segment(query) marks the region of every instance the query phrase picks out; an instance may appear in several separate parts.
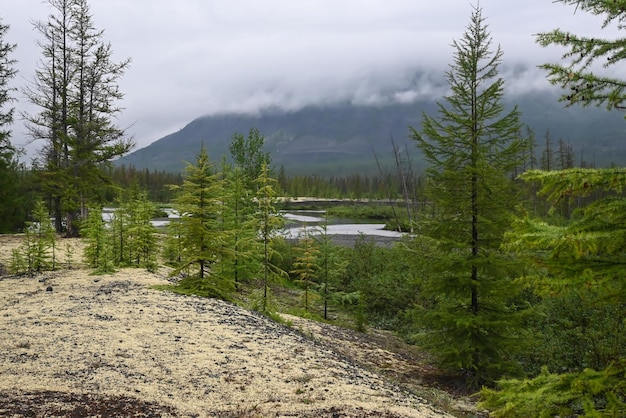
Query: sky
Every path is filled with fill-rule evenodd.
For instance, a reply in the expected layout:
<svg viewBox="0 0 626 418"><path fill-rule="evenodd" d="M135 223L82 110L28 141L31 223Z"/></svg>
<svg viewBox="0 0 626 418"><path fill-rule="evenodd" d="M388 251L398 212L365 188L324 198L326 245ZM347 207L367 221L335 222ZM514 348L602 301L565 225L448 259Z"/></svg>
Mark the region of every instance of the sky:
<svg viewBox="0 0 626 418"><path fill-rule="evenodd" d="M270 106L294 111L304 106L350 102L358 104L375 104L393 101L411 101L419 97L440 99L442 92L434 88L425 74L441 75L453 60L452 42L461 38L469 22L472 11L478 0L211 0L90 0L89 4L96 28L104 30L104 40L111 43L116 62L131 58L131 65L118 83L125 98L118 104L124 109L118 116L117 125L126 129L139 148L180 129L197 117L228 112L254 113ZM501 74L506 80L505 91L516 92L550 87L544 75L536 66L546 62L558 62L562 51L537 45L533 35L559 28L582 34L606 34L601 29L601 19L549 0L479 0L495 46L500 45L504 53ZM4 24L11 25L4 41L18 44L14 53L19 73L13 83L20 89L32 82L41 58L41 49L36 42L42 38L33 28L33 21L46 21L52 10L46 0L0 0L0 16ZM21 146L27 142L23 123L18 117L13 128L13 144ZM38 112L20 93L16 93L18 112ZM506 77L514 68L516 77Z"/></svg>

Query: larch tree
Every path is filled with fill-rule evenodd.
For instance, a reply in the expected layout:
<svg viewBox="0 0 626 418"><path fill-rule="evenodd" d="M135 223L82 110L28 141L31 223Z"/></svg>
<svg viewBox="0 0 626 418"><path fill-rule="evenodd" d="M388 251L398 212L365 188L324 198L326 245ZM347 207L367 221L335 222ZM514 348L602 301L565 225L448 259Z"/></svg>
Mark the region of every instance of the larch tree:
<svg viewBox="0 0 626 418"><path fill-rule="evenodd" d="M542 46L558 46L566 49L561 58L566 63L549 63L539 66L548 72L548 79L552 84L560 86L565 90L561 97L561 101L565 101L569 105L576 104L605 106L609 109L617 109L626 110L624 103L626 99L626 82L612 75L610 70L621 64L626 56L626 38L620 38L610 39L597 36L585 36L563 31L559 29L538 34L536 40ZM624 29L624 22L626 18L626 0L556 0L561 3L574 6L579 10L604 17L602 28L606 28L613 24L620 30Z"/></svg>
<svg viewBox="0 0 626 418"><path fill-rule="evenodd" d="M223 201L223 212L222 221L224 230L229 232L228 239L225 243L232 251L232 257L228 263L222 263L223 274L232 276L237 284L254 278L255 274L259 271L260 259L255 252L258 240L258 232L255 227L255 214L256 206L254 200L255 195L254 191L248 188L245 174L242 168L223 163L223 173L225 184L225 193Z"/></svg>
<svg viewBox="0 0 626 418"><path fill-rule="evenodd" d="M83 254L84 261L89 267L93 268L96 272L101 274L114 272L116 263L113 247L113 237L110 231L108 231L102 216L102 208L98 207L90 207L87 218L83 221L83 234L86 244Z"/></svg>
<svg viewBox="0 0 626 418"><path fill-rule="evenodd" d="M42 59L31 84L24 89L24 93L31 103L40 109L38 113L24 115L32 141L45 140L37 167L41 174L42 182L55 216L57 230L61 232L63 217L66 221L67 235L78 236L77 219L86 219L88 205L96 202L99 191L111 181L102 168L114 158L128 152L132 147L132 141L126 137L125 131L115 125L114 120L121 110L116 104L123 96L118 87L118 81L130 63L128 59L118 63L113 61L113 53L111 45L103 40L103 32L95 28L87 0L48 0L52 11L47 21L38 21L33 25L42 37L39 42L42 52Z"/></svg>
<svg viewBox="0 0 626 418"><path fill-rule="evenodd" d="M537 295L546 300L554 299L562 304L569 299L576 302L574 309L584 314L578 323L566 317L566 326L569 330L578 328L583 331L574 343L586 355L573 370L556 370L546 353L542 352L542 372L528 380L508 379L498 382L497 389L482 389L482 406L493 410L494 415L505 417L548 416L604 416L611 417L626 416L626 320L626 281L624 277L626 224L626 200L623 196L623 186L626 182L626 170L622 168L598 169L573 168L560 171L529 171L522 176L523 180L541 182L541 192L556 209L563 201L587 196L598 190L615 193L611 196L597 200L582 209L577 219L565 225L557 225L528 217L518 219L505 244L512 250L537 264L536 273L528 276L524 279ZM559 356L570 352L563 348Z"/></svg>
<svg viewBox="0 0 626 418"><path fill-rule="evenodd" d="M15 66L17 61L10 57L17 45L6 42L7 33L10 27L9 25L4 25L0 18L0 148L3 152L5 148L9 151L14 151L9 141L11 134L10 127L14 119L14 108L10 104L16 100L13 96L15 89L10 86L10 81L14 78L17 73Z"/></svg>
<svg viewBox="0 0 626 418"><path fill-rule="evenodd" d="M254 215L256 211L255 199L258 186L256 181L263 169L264 165L269 165L270 161L269 153L263 151L264 138L258 129L251 128L247 137L239 133L234 134L229 145L229 150L234 164L231 168L225 161L223 172L227 187L225 198L224 225L232 232L230 246L234 252L231 266L223 266L233 274L236 282L243 280L250 279L258 266L253 249L257 240L257 232L254 227Z"/></svg>
<svg viewBox="0 0 626 418"><path fill-rule="evenodd" d="M14 118L14 108L11 104L15 100L13 96L15 89L9 84L18 72L15 68L16 60L10 57L17 45L6 42L6 36L10 25L4 25L0 19L0 202L0 233L13 230L26 218L20 215L22 205L21 198L18 188L18 170L17 151L11 142L11 128Z"/></svg>
<svg viewBox="0 0 626 418"><path fill-rule="evenodd" d="M303 296L303 303L305 311L309 312L311 303L316 295L313 291L317 283L320 267L318 264L318 258L320 251L312 235L312 231L305 224L303 228L303 232L295 249L297 255L294 263L294 267L291 273L295 275L295 282L301 285L304 291Z"/></svg>
<svg viewBox="0 0 626 418"><path fill-rule="evenodd" d="M171 238L179 242L173 246L180 249L176 272L189 272L188 280L181 285L189 286L195 291L201 294L227 299L229 294L235 289L234 277L221 275L222 269L218 265L232 259L232 250L225 244L229 239L230 231L223 229L223 219L224 181L221 173L217 173L203 145L194 164L188 164L182 186L171 186L178 194L174 201L174 208L181 217L175 221L178 225L172 229L176 235Z"/></svg>
<svg viewBox="0 0 626 418"><path fill-rule="evenodd" d="M545 273L533 276L531 283L544 298L553 298L562 295L576 295L577 311L596 314L585 315L581 324L569 323L568 327L583 325L586 331L600 317L606 331L596 337L584 350L591 351L601 346L604 354L594 369L580 363L579 369L560 374L546 366L540 375L525 381L514 379L499 382L498 390L482 390L483 406L492 409L499 416L531 416L539 414L547 416L626 416L626 359L625 318L626 282L623 272L626 259L624 244L626 233L626 200L623 196L626 174L623 168L592 169L571 168L561 171L533 171L523 174L523 180L541 182L541 191L555 208L579 198L600 192L605 195L579 210L576 219L564 225L529 218L519 218L507 244L515 251L527 253ZM561 62L541 65L547 72L548 81L564 89L560 99L568 105L604 106L608 109L626 110L626 82L614 75L626 56L626 38L609 39L591 34L585 36L557 29L537 35L537 42L543 46L557 46L565 49ZM604 18L601 30L613 24L621 31L625 28L626 0L559 0L564 4Z"/></svg>
<svg viewBox="0 0 626 418"><path fill-rule="evenodd" d="M324 311L323 316L325 320L329 320L329 303L340 295L337 289L337 283L339 279L345 272L348 264L348 260L344 260L340 252L340 248L333 242L332 236L328 234L328 214L326 211L324 221L319 228L319 234L314 237L318 251L316 264L319 268L318 273L320 281L318 291L323 301L324 307Z"/></svg>
<svg viewBox="0 0 626 418"><path fill-rule="evenodd" d="M411 127L411 135L429 163L427 193L428 200L434 206L433 215L422 219L417 232L438 250L424 266L425 291L436 301L435 306L424 313L425 327L430 331L426 339L443 366L464 372L470 385L486 383L516 369L513 353L521 347L521 315L509 303L518 292L514 282L518 267L512 257L501 251L500 247L517 200L511 174L523 161L526 144L519 134L521 127L517 108L507 112L502 102L505 81L497 75L503 53L499 47L492 51L492 39L480 9L476 6L461 40L452 42L455 50L453 63L446 75L452 92L438 106L439 115L437 119L424 113L421 132Z"/></svg>
<svg viewBox="0 0 626 418"><path fill-rule="evenodd" d="M274 309L271 298L271 284L276 281L287 275L287 273L279 268L272 261L274 257L279 256L273 249L273 243L277 240L283 239L276 232L283 227L284 221L277 208L277 181L270 176L270 170L267 163L263 163L261 169L260 174L255 180L257 187L256 197L257 209L254 216L255 220L254 225L259 237L258 243L261 257L262 271L260 270L262 287L259 296L255 302L255 308L265 314L272 314Z"/></svg>

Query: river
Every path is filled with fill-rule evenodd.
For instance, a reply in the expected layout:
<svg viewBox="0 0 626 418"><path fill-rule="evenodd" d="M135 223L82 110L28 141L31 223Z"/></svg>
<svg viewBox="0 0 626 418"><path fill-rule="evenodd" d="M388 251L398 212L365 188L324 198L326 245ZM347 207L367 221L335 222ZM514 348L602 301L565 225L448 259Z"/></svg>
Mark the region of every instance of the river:
<svg viewBox="0 0 626 418"><path fill-rule="evenodd" d="M286 239L297 240L305 235L305 227L309 235L321 235L324 222L328 222L326 229L326 233L331 236L335 242L344 245L353 245L360 235L364 235L370 238L378 245L389 245L406 234L395 231L385 230L385 224L379 223L370 223L351 219L330 217L326 221L325 211L295 210L280 212L286 221L286 225L281 232ZM180 217L177 213L170 209L165 209L169 217L156 218L151 221L153 225L160 228L167 226L171 220ZM104 220L110 222L114 208L104 208L103 213Z"/></svg>

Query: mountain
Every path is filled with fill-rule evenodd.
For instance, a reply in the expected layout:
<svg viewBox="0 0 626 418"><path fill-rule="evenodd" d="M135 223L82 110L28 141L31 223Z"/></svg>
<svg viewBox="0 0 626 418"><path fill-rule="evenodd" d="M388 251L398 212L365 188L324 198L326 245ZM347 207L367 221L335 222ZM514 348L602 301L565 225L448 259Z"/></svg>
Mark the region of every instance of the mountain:
<svg viewBox="0 0 626 418"><path fill-rule="evenodd" d="M392 164L393 155L391 138L402 149L406 148L416 163L420 163L418 151L408 137L410 125L420 130L422 112L436 116L437 103L431 99L411 103L370 106L360 106L345 104L323 107L306 107L296 111L266 110L257 115L229 114L206 116L195 119L179 131L168 135L120 159L115 163L144 168L177 172L185 168L185 162L193 162L203 142L212 159L218 161L225 155L229 155L228 146L234 133L247 134L251 128L258 128L265 138L265 149L270 153L275 167L283 166L288 174L316 174L324 176L376 171L376 157L385 165ZM626 165L626 142L624 136L626 125L623 114L593 107L583 108L576 106L566 108L557 101L557 93L543 91L505 98L507 109L517 104L522 113L522 121L534 131L537 138L538 156L545 145L545 137L548 129L555 149L560 138L570 143L578 158L599 166L611 164Z"/></svg>

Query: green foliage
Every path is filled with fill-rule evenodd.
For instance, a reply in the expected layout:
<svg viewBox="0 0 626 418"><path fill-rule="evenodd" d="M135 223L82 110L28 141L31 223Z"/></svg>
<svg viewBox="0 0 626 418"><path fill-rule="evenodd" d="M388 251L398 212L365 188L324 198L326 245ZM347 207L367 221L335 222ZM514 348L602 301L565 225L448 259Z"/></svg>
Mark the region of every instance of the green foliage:
<svg viewBox="0 0 626 418"><path fill-rule="evenodd" d="M13 121L14 108L2 109L15 100L12 96L15 89L9 86L10 81L14 78L17 73L15 66L17 61L10 56L16 48L16 44L10 44L6 42L6 36L9 29L9 25L4 25L0 17L0 150L4 151L6 146L11 148L9 140L11 133L9 129Z"/></svg>
<svg viewBox="0 0 626 418"><path fill-rule="evenodd" d="M74 250L71 244L70 243L66 243L65 250L65 268L69 270L73 268L74 262Z"/></svg>
<svg viewBox="0 0 626 418"><path fill-rule="evenodd" d="M181 266L183 254L183 224L176 218L171 218L166 230L167 234L163 247L163 255L166 264L174 267ZM187 270L185 273L190 274Z"/></svg>
<svg viewBox="0 0 626 418"><path fill-rule="evenodd" d="M528 145L519 135L521 127L517 108L506 113L502 101L504 80L497 76L503 52L499 48L491 52L491 38L479 8L475 8L469 25L461 40L454 42L454 61L447 75L452 94L445 98L447 105L439 104L439 118L424 114L421 133L411 127L411 134L428 161L426 194L433 207L433 215L421 217L417 232L429 247L426 254L415 254L416 257L430 257L420 273L423 277L423 290L433 304L423 311L423 326L428 333L422 340L438 359L441 366L465 373L469 386L478 386L519 370L513 354L523 348L523 310L511 303L521 290L513 280L521 270L516 259L501 251L500 247L517 199L515 184L511 181L512 173L523 164Z"/></svg>
<svg viewBox="0 0 626 418"><path fill-rule="evenodd" d="M245 189L254 190L256 180L262 173L264 166L270 167L271 163L271 159L269 153L263 151L264 142L264 138L258 129L251 128L246 139L243 134L235 133L232 138L229 146L229 150L237 168L242 171L243 177L245 180Z"/></svg>
<svg viewBox="0 0 626 418"><path fill-rule="evenodd" d="M291 273L296 275L295 282L302 286L304 290L303 297L303 303L305 311L309 311L310 302L315 298L314 287L318 278L318 272L321 268L317 263L318 256L320 251L316 246L313 238L309 235L309 231L305 224L304 229L304 236L300 239L296 249L297 256L294 263L294 267Z"/></svg>
<svg viewBox="0 0 626 418"><path fill-rule="evenodd" d="M215 298L227 301L233 301L234 286L232 286L232 282L221 280L217 277L213 275L202 278L195 276L188 276L183 278L177 282L176 286L172 286L167 289L177 293L187 295L193 295L210 298Z"/></svg>
<svg viewBox="0 0 626 418"><path fill-rule="evenodd" d="M98 207L91 207L88 211L88 215L87 219L83 221L82 229L84 238L86 243L83 253L84 261L89 267L93 268L95 272L100 274L111 273L115 271L115 264L112 241L111 235L107 232L104 221L102 218L102 209Z"/></svg>
<svg viewBox="0 0 626 418"><path fill-rule="evenodd" d="M102 191L107 188L109 180L101 168L113 159L126 153L132 148L132 141L126 138L124 131L114 125L115 116L122 110L115 103L123 97L117 84L129 64L129 59L118 63L114 62L111 45L103 41L103 32L95 28L87 0L48 0L51 10L47 21L34 22L34 28L43 38L38 43L42 50L40 66L35 73L33 82L23 91L30 102L38 109L38 113L25 115L30 136L35 140L45 140L41 154L43 160L35 162L43 190L52 201L56 228L60 231L64 217L68 236L78 236L78 221L87 217L86 211L88 204L96 204L100 200Z"/></svg>
<svg viewBox="0 0 626 418"><path fill-rule="evenodd" d="M481 392L482 400L479 406L483 408L490 408L492 416L500 418L553 417L573 416L588 417L622 417L626 415L626 360L622 359L609 365L604 369L600 371L589 369L574 373L558 374L549 373L546 367L536 378L522 380L512 379L499 381L497 390L484 388Z"/></svg>
<svg viewBox="0 0 626 418"><path fill-rule="evenodd" d="M521 360L528 375L537 375L542 365L549 365L550 369L561 373L568 372L579 372L586 368L601 370L613 361L626 357L626 306L618 304L607 304L593 291L578 292L570 290L558 294L546 295L537 302L536 308L540 314L530 325L537 334L535 342L524 354Z"/></svg>
<svg viewBox="0 0 626 418"><path fill-rule="evenodd" d="M230 232L226 238L226 245L232 250L232 256L229 261L220 265L222 274L232 276L236 283L250 281L256 278L261 268L260 248L257 230L254 217L256 209L256 205L253 199L255 186L250 186L250 182L242 168L238 166L231 167L223 163L223 174L225 181L225 193L223 201L223 212L222 221L224 230Z"/></svg>
<svg viewBox="0 0 626 418"><path fill-rule="evenodd" d="M339 248L333 244L331 237L328 234L328 212L326 212L326 218L320 229L320 234L314 237L319 251L316 264L319 266L319 276L320 280L318 292L322 299L324 304L324 308L323 319L328 320L329 302L333 301L337 303L341 293L338 288L338 281L346 272L348 261L343 259L343 254Z"/></svg>
<svg viewBox="0 0 626 418"><path fill-rule="evenodd" d="M625 414L624 395L626 341L624 337L626 310L626 281L623 276L624 252L623 245L626 228L626 199L620 196L609 196L593 202L580 210L572 222L555 224L527 217L519 218L507 238L506 247L536 264L535 273L524 277L526 284L540 296L543 319L533 326L543 338L524 360L530 363L540 361L562 374L549 374L545 371L536 378L524 383L512 381L501 382L500 391L483 391L485 405L496 409L499 416L523 416L534 411L546 411L543 416L570 415L593 416L621 416ZM625 178L623 169L571 169L554 172L531 171L521 177L528 181L541 182L541 191L553 205L590 194L597 190L621 193Z"/></svg>
<svg viewBox="0 0 626 418"><path fill-rule="evenodd" d="M14 108L10 104L15 100L13 96L15 89L10 86L10 82L18 72L15 68L16 61L10 57L16 48L16 44L10 44L5 41L9 26L3 24L0 17L0 203L0 233L13 232L22 228L26 219L29 209L27 202L27 189L22 187L23 170L18 161L18 151L11 143L11 127L14 117Z"/></svg>
<svg viewBox="0 0 626 418"><path fill-rule="evenodd" d="M157 231L152 222L155 211L155 207L153 203L148 200L146 192L142 192L118 208L115 214L119 211L121 216L127 215L128 219L126 239L127 251L128 257L125 261L134 266L146 268L149 271L155 271L158 265L157 258L158 250L157 235Z"/></svg>
<svg viewBox="0 0 626 418"><path fill-rule="evenodd" d="M558 29L550 31L538 34L536 40L542 46L556 46L566 49L561 58L567 64L545 64L540 67L548 72L548 80L553 84L560 86L568 90L561 96L561 101L565 101L570 105L574 104L591 105L605 105L607 109L624 109L625 91L626 86L623 81L614 77L608 69L622 62L626 49L626 40L622 38L611 39L603 38L597 35L579 35ZM626 5L623 0L606 1L598 0L558 0L562 3L575 6L579 10L604 17L602 30L614 22L621 25L626 15ZM606 71L598 71L598 61Z"/></svg>
<svg viewBox="0 0 626 418"><path fill-rule="evenodd" d="M156 169L150 170L146 168L141 170L134 167L122 164L106 170L106 174L110 176L113 183L122 190L137 187L147 193L147 199L152 202L169 203L174 196L174 192L167 185L179 185L183 183L182 173L178 172L170 172Z"/></svg>
<svg viewBox="0 0 626 418"><path fill-rule="evenodd" d="M178 192L173 205L180 216L169 230L176 235L170 237L169 252L176 257L175 266L175 273L185 272L190 275L189 282L196 282L192 287L205 294L222 294L235 291L234 277L221 274L220 264L232 259L232 250L226 243L230 240L231 231L224 229L223 219L224 213L224 181L220 173L216 173L203 145L199 153L195 164L188 164L185 178L181 186L171 186Z"/></svg>
<svg viewBox="0 0 626 418"><path fill-rule="evenodd" d="M295 198L310 196L321 198L364 199L397 199L402 198L402 183L398 176L385 172L378 175L366 174L348 174L341 176L323 176L308 174L298 174L290 176L282 175L280 185L285 195ZM420 181L417 175L411 174L406 183L415 185L419 189ZM318 170L322 173L327 171Z"/></svg>
<svg viewBox="0 0 626 418"><path fill-rule="evenodd" d="M19 249L13 249L11 252L11 257L9 267L9 271L14 274L19 274L28 271L28 264L26 260L21 248Z"/></svg>
<svg viewBox="0 0 626 418"><path fill-rule="evenodd" d="M346 205L332 206L327 209L328 216L335 217L353 219L364 219L372 221L391 221L396 219L396 214L390 204L358 204Z"/></svg>
<svg viewBox="0 0 626 418"><path fill-rule="evenodd" d="M255 230L258 231L262 248L262 273L261 278L262 286L262 290L259 295L259 302L256 307L259 311L265 314L271 314L273 310L273 306L271 298L270 284L279 280L288 275L271 260L280 255L275 252L273 244L283 239L275 233L284 225L284 221L278 210L276 205L277 197L276 180L270 177L270 172L267 164L263 164L260 175L255 179L256 189L256 199L258 207L254 217Z"/></svg>
<svg viewBox="0 0 626 418"><path fill-rule="evenodd" d="M573 289L577 291L590 290L606 303L618 303L626 299L626 282L621 274L624 261L623 242L626 235L626 201L623 197L613 196L598 200L579 211L578 219L566 225L555 225L542 221L526 218L519 219L509 237L508 247L513 251L523 252L548 269L549 276L542 275L532 278L532 283L544 292L559 292L564 289ZM573 169L556 172L529 172L521 177L527 180L537 180L542 182L542 191L554 205L562 200L590 193L595 189L620 191L626 180L623 169Z"/></svg>
<svg viewBox="0 0 626 418"><path fill-rule="evenodd" d="M22 244L18 250L12 252L11 271L16 274L23 273L36 273L48 270L54 270L58 267L56 256L56 245L57 243L55 231L51 224L49 215L43 202L38 201L31 215L32 221L26 222L26 229L24 239Z"/></svg>
<svg viewBox="0 0 626 418"><path fill-rule="evenodd" d="M406 334L415 328L413 324L407 322L408 314L420 297L419 286L413 261L415 254L407 253L405 245L399 245L389 248L376 246L375 242L362 234L357 240L353 248L343 249L333 257L343 273L332 278L330 299L334 304L351 310L355 316L358 328L363 330L370 325L377 328L388 329Z"/></svg>

